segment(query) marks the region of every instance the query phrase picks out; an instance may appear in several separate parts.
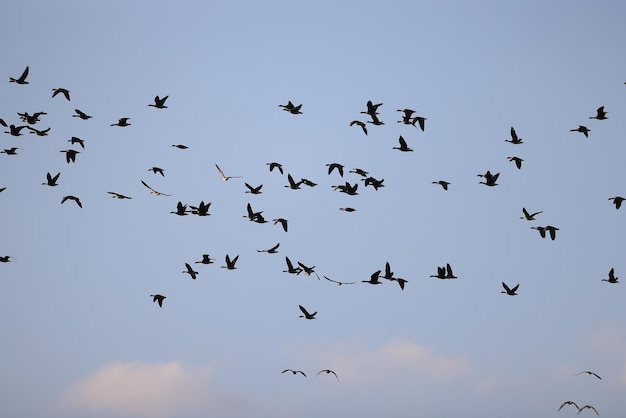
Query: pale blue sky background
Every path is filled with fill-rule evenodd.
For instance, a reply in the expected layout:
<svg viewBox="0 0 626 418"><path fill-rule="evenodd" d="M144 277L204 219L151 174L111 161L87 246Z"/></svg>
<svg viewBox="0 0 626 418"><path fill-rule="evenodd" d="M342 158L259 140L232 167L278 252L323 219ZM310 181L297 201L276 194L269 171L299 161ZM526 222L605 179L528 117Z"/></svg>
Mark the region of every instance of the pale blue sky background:
<svg viewBox="0 0 626 418"><path fill-rule="evenodd" d="M18 112L47 111L35 128L52 128L48 137L2 135L0 148L21 147L16 156L0 155L0 212L4 221L0 253L16 259L0 266L1 408L10 417L381 417L551 417L576 415L574 406L556 410L565 400L594 405L602 416L620 416L626 408L626 322L624 285L601 282L613 266L617 276L626 275L623 240L626 209L616 210L607 198L626 195L626 84L624 6L623 2L555 1L330 2L132 2L24 1L4 4L0 38L2 49L0 119L19 125ZM346 172L357 166L386 181L379 191L359 184L358 197L341 194L330 187L360 178ZM360 283L338 287L328 281L286 274L285 256L315 267L320 276ZM384 126L369 126L368 137L348 122L362 119L367 100L384 103L379 110ZM404 292L393 281L377 286L361 283L389 261L395 274L408 280ZM190 205L211 201L210 217L170 215L179 200ZM289 233L271 223L260 225L244 220L247 202L268 219L288 218ZM396 123L403 107L427 118L425 132ZM67 164L62 153L73 135L86 141L74 164ZM195 282L180 271L207 252L217 261L211 265L192 264L200 274ZM287 173L319 183L315 188L285 189ZM444 281L428 277L449 262L460 279ZM497 188L482 186L476 173L501 172ZM556 240L542 239L530 226L560 227ZM290 115L277 106L290 100L302 105L302 115ZM500 294L502 281L521 285L515 298ZM346 165L345 178L325 173L331 161ZM221 269L226 254L240 255L236 271ZM169 95L167 110L148 107L155 95ZM57 188L42 186L47 172L61 172ZM28 86L8 83L29 65ZM299 303L318 313L315 321L300 319ZM519 146L506 143L511 125L525 142ZM50 95L57 86L71 90L71 102ZM533 223L521 220L522 208L542 212ZM85 208L59 202L64 195L78 195ZM401 134L415 152L393 151ZM261 196L246 195L243 182L263 187ZM161 310L148 296L156 292L168 296ZM244 177L222 182L214 166L217 162L228 175ZM174 197L151 196L140 180ZM271 160L284 164L285 176L267 169ZM604 104L609 120L588 120ZM72 117L76 107L93 116L88 122ZM315 374L326 367L336 371L340 380ZM525 159L521 171L506 159L511 155ZM130 117L131 127L111 127L120 117ZM591 128L589 138L571 130L581 124ZM134 197L130 200L112 200L109 190ZM442 179L452 182L447 192L431 182ZM303 370L308 377L280 373L287 368ZM165 178L147 171L153 165L165 169ZM280 242L278 254L257 253ZM604 379L574 374L592 369ZM358 209L353 214L337 210L346 205ZM191 147L183 151L170 146L181 143Z"/></svg>

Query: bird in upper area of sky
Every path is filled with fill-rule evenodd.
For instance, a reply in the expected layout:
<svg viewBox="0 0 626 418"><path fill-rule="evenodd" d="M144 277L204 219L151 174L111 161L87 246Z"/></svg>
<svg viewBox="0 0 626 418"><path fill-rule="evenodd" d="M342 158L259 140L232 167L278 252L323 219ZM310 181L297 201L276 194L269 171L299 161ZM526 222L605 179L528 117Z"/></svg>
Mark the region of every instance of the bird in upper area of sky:
<svg viewBox="0 0 626 418"><path fill-rule="evenodd" d="M354 173L359 175L363 177L367 177L369 174L368 172L363 170L359 168L354 168L354 169L349 171L349 173Z"/></svg>
<svg viewBox="0 0 626 418"><path fill-rule="evenodd" d="M122 194L114 192L107 192L107 193L112 195L112 198L124 200L125 199L132 199L132 197L126 196Z"/></svg>
<svg viewBox="0 0 626 418"><path fill-rule="evenodd" d="M60 152L64 152L66 155L66 161L69 165L70 162L75 162L76 158L76 155L81 152L75 150L69 149L65 150L58 151Z"/></svg>
<svg viewBox="0 0 626 418"><path fill-rule="evenodd" d="M261 189L263 186L262 184L256 187L254 187L249 184L245 182L244 181L245 186L249 189L245 191L245 193L256 194L262 194Z"/></svg>
<svg viewBox="0 0 626 418"><path fill-rule="evenodd" d="M279 107L284 108L282 109L289 112L292 114L303 114L300 110L302 106L302 104L295 106L291 101L287 101L289 102L285 105L280 104Z"/></svg>
<svg viewBox="0 0 626 418"><path fill-rule="evenodd" d="M3 149L0 153L4 153L8 155L17 155L17 150L21 150L21 148L13 147L8 149Z"/></svg>
<svg viewBox="0 0 626 418"><path fill-rule="evenodd" d="M579 372L574 375L585 374L587 374L593 376L594 376L599 379L602 380L602 379L599 375L592 371L586 370Z"/></svg>
<svg viewBox="0 0 626 418"><path fill-rule="evenodd" d="M2 191L6 190L6 187L1 187L0 190L0 192L4 192Z"/></svg>
<svg viewBox="0 0 626 418"><path fill-rule="evenodd" d="M20 126L16 126L12 124L9 127L9 131L4 131L4 133L7 133L13 136L19 136L23 135L21 132L22 129L26 128L26 125Z"/></svg>
<svg viewBox="0 0 626 418"><path fill-rule="evenodd" d="M67 101L70 101L70 91L64 88L54 88L53 90L52 88L53 94L52 95L53 99L56 95L60 94L63 94Z"/></svg>
<svg viewBox="0 0 626 418"><path fill-rule="evenodd" d="M149 296L153 298L153 302L158 302L159 305L162 309L163 300L167 297L159 294L154 294L156 295L151 295Z"/></svg>
<svg viewBox="0 0 626 418"><path fill-rule="evenodd" d="M483 181L479 182L480 184L484 184L491 187L493 186L497 186L498 185L496 182L500 174L499 172L495 174L492 174L489 170L484 174L480 174L476 175L485 179L484 183Z"/></svg>
<svg viewBox="0 0 626 418"><path fill-rule="evenodd" d="M27 125L27 129L28 129L32 132L29 132L35 134L38 136L47 136L51 128L49 126L47 129L43 130L39 130L35 128L28 126Z"/></svg>
<svg viewBox="0 0 626 418"><path fill-rule="evenodd" d="M580 413L580 409L576 403L572 401L566 401L562 403L558 409L559 412L564 406L569 405L574 405L579 411Z"/></svg>
<svg viewBox="0 0 626 418"><path fill-rule="evenodd" d="M85 149L84 140L81 139L77 137L70 137L72 138L66 141L69 142L73 145L73 144L77 143L83 148L81 149Z"/></svg>
<svg viewBox="0 0 626 418"><path fill-rule="evenodd" d="M162 168L158 167L155 166L148 169L148 171L152 171L155 174L160 174L163 178L164 176L164 170Z"/></svg>
<svg viewBox="0 0 626 418"><path fill-rule="evenodd" d="M325 165L328 167L328 172L329 176L333 171L333 170L337 170L341 177L343 177L344 171L343 172L344 166L344 165L337 163L329 163Z"/></svg>
<svg viewBox="0 0 626 418"><path fill-rule="evenodd" d="M233 270L237 268L235 265L238 260L239 256L240 255L235 256L232 260L228 254L226 254L225 259L226 264L225 266L221 266L221 268L225 268L229 270Z"/></svg>
<svg viewBox="0 0 626 418"><path fill-rule="evenodd" d="M299 267L294 268L294 267L290 259L287 256L285 257L287 266L287 270L283 270L283 272L287 272L291 274L295 274L297 275L303 270Z"/></svg>
<svg viewBox="0 0 626 418"><path fill-rule="evenodd" d="M535 220L535 216L544 212L541 211L535 212L531 214L523 207L522 210L523 212L523 216L519 218L521 219L531 221Z"/></svg>
<svg viewBox="0 0 626 418"><path fill-rule="evenodd" d="M614 268L611 268L608 274L608 278L607 278L602 279L602 281L606 281L610 283L619 283L619 278L614 276Z"/></svg>
<svg viewBox="0 0 626 418"><path fill-rule="evenodd" d="M332 370L328 369L323 369L325 370L322 370L316 374L316 378L319 374L324 373L329 374L333 374L339 382L339 379L336 373Z"/></svg>
<svg viewBox="0 0 626 418"><path fill-rule="evenodd" d="M579 413L583 411L585 409L590 409L594 411L598 416L599 414L595 407L594 407L590 405L585 405L579 408Z"/></svg>
<svg viewBox="0 0 626 418"><path fill-rule="evenodd" d="M188 149L189 147L185 145L181 144L173 144L172 147L175 147L179 149Z"/></svg>
<svg viewBox="0 0 626 418"><path fill-rule="evenodd" d="M167 106L165 106L165 102L168 98L170 96L166 96L162 98L160 98L157 94L154 99L154 104L148 104L148 106L149 106L161 109L167 108Z"/></svg>
<svg viewBox="0 0 626 418"><path fill-rule="evenodd" d="M437 181L433 181L432 184L436 184L441 185L441 186L444 190L448 190L448 186L451 184L449 182L441 180Z"/></svg>
<svg viewBox="0 0 626 418"><path fill-rule="evenodd" d="M505 142L509 142L513 144L521 144L523 143L522 138L519 138L516 133L515 129L512 126L510 130L511 139L509 140L505 140Z"/></svg>
<svg viewBox="0 0 626 418"><path fill-rule="evenodd" d="M377 109L384 103L373 104L372 100L368 100L367 104L366 102L367 109L366 111L362 111L359 113L366 114L367 114L371 116L374 116L378 114Z"/></svg>
<svg viewBox="0 0 626 418"><path fill-rule="evenodd" d="M368 134L366 125L364 122L357 120L352 120L349 125L351 126L356 125L360 127L366 136Z"/></svg>
<svg viewBox="0 0 626 418"><path fill-rule="evenodd" d="M122 118L120 118L117 123L110 124L112 125L110 126L115 126L124 127L132 125L127 121L131 118L125 117Z"/></svg>
<svg viewBox="0 0 626 418"><path fill-rule="evenodd" d="M613 200L613 204L615 205L616 209L618 209L620 208L623 201L626 200L626 198L618 196L617 196L607 199L609 200Z"/></svg>
<svg viewBox="0 0 626 418"><path fill-rule="evenodd" d="M78 197L76 197L72 195L67 195L62 198L61 203L62 205L65 201L69 200L73 200L81 209L82 207L82 205Z"/></svg>
<svg viewBox="0 0 626 418"><path fill-rule="evenodd" d="M385 267L385 272L382 278L389 280L394 280L393 274L394 274L392 270L391 272L390 262L386 262Z"/></svg>
<svg viewBox="0 0 626 418"><path fill-rule="evenodd" d="M346 212L355 212L356 210L355 208L349 207L340 207L339 210Z"/></svg>
<svg viewBox="0 0 626 418"><path fill-rule="evenodd" d="M446 271L446 267L444 266L438 266L437 269L437 274L435 275L430 275L430 277L432 277L440 279L447 279Z"/></svg>
<svg viewBox="0 0 626 418"><path fill-rule="evenodd" d="M182 273L185 273L190 275L193 280L194 278L194 281L199 273L198 272L193 270L193 269L189 263L185 263L186 270L182 271Z"/></svg>
<svg viewBox="0 0 626 418"><path fill-rule="evenodd" d="M172 196L172 194L167 194L159 192L148 185L145 181L141 180L141 182L145 187L149 189L152 195L159 196L163 195L164 196Z"/></svg>
<svg viewBox="0 0 626 418"><path fill-rule="evenodd" d="M220 174L221 178L223 181L227 181L232 178L241 178L241 176L226 176L220 167L216 164L215 165L217 169Z"/></svg>
<svg viewBox="0 0 626 418"><path fill-rule="evenodd" d="M596 115L591 117L589 117L589 119L593 119L602 120L608 119L607 114L604 110L604 106L600 106L596 111Z"/></svg>
<svg viewBox="0 0 626 418"><path fill-rule="evenodd" d="M17 78L9 77L11 83L12 82L13 82L17 84L29 84L26 80L27 77L29 73L29 66L26 66L25 70L23 72L19 78Z"/></svg>
<svg viewBox="0 0 626 418"><path fill-rule="evenodd" d="M305 178L301 178L300 181L303 184L310 187L314 187L318 184L310 180Z"/></svg>
<svg viewBox="0 0 626 418"><path fill-rule="evenodd" d="M579 132L583 133L586 138L588 138L588 134L590 131L591 130L582 125L579 125L578 128L574 129L570 129L571 132Z"/></svg>
<svg viewBox="0 0 626 418"><path fill-rule="evenodd" d="M198 261L194 262L196 263L207 264L212 264L214 260L215 259L210 258L209 255L210 254L203 254L202 256L202 260Z"/></svg>
<svg viewBox="0 0 626 418"><path fill-rule="evenodd" d="M22 121L27 123L28 124L35 124L40 121L39 117L42 115L47 115L47 113L42 111L40 112L36 112L32 115L31 115L27 112L22 112L24 113L17 112L17 113Z"/></svg>
<svg viewBox="0 0 626 418"><path fill-rule="evenodd" d="M176 211L172 211L169 213L175 214L179 216L184 216L188 215L187 205L182 203L181 201L178 201Z"/></svg>
<svg viewBox="0 0 626 418"><path fill-rule="evenodd" d="M282 174L284 174L282 164L275 162L269 162L265 164L269 166L269 170L271 173L274 169L275 168Z"/></svg>
<svg viewBox="0 0 626 418"><path fill-rule="evenodd" d="M47 181L41 184L43 185L52 186L52 187L57 186L57 181L61 173L60 172L53 176L48 171L46 178L47 176Z"/></svg>
<svg viewBox="0 0 626 418"><path fill-rule="evenodd" d="M320 280L319 276L315 271L315 266L310 266L310 267L303 264L303 263L299 261L296 263L300 266L301 270L300 272L304 273L304 275L309 276L314 273L317 277L319 281Z"/></svg>
<svg viewBox="0 0 626 418"><path fill-rule="evenodd" d="M10 260L15 258L14 257L7 255L5 256L0 256L0 262L6 263L12 261Z"/></svg>
<svg viewBox="0 0 626 418"><path fill-rule="evenodd" d="M374 285L382 284L383 283L379 281L379 277L381 272L381 270L378 270L371 274L370 279L368 280L363 280L360 282L368 283Z"/></svg>
<svg viewBox="0 0 626 418"><path fill-rule="evenodd" d="M302 305L299 305L299 307L303 314L303 315L298 316L301 318L310 319L308 320L316 319L315 316L317 313L317 311L312 313L312 314L307 311Z"/></svg>
<svg viewBox="0 0 626 418"><path fill-rule="evenodd" d="M278 243L272 247L268 249L262 250L257 250L257 252L263 252L271 254L274 254L278 252L277 250L280 245L280 243Z"/></svg>
<svg viewBox="0 0 626 418"><path fill-rule="evenodd" d="M354 284L357 282L347 282L339 281L331 279L328 277L324 275L322 276L327 280L337 284L340 286L344 284Z"/></svg>
<svg viewBox="0 0 626 418"><path fill-rule="evenodd" d="M81 119L86 120L92 118L92 116L88 115L80 110L79 109L75 109L75 113L77 113L71 116L75 117L79 117Z"/></svg>
<svg viewBox="0 0 626 418"><path fill-rule="evenodd" d="M290 372L294 375L298 374L299 373L306 377L306 374L302 371L298 370L286 369L281 372L281 373Z"/></svg>
<svg viewBox="0 0 626 418"><path fill-rule="evenodd" d="M401 120L397 121L397 123L408 124L406 125L411 124L411 118L414 112L416 111L409 109L404 108L406 109L397 109L398 112L400 112L404 113Z"/></svg>
<svg viewBox="0 0 626 418"><path fill-rule="evenodd" d="M518 294L516 292L519 287L519 284L518 284L512 288L508 288L510 287L504 282L502 282L502 285L504 289L501 293L505 293L505 294L513 296Z"/></svg>
<svg viewBox="0 0 626 418"><path fill-rule="evenodd" d="M198 205L198 206L189 205L190 210L193 215L204 216L210 216L209 210L211 205L211 202L206 203L202 200Z"/></svg>
<svg viewBox="0 0 626 418"><path fill-rule="evenodd" d="M349 195L358 195L357 188L358 190L358 182L353 185L346 181L344 185L336 185L331 187L335 190L339 190L340 192L345 193Z"/></svg>
<svg viewBox="0 0 626 418"><path fill-rule="evenodd" d="M290 184L283 186L285 187L294 190L300 189L300 185L302 184L302 180L298 181L300 182L295 182L295 181L291 175L291 174L288 173L287 177L288 179L288 183Z"/></svg>
<svg viewBox="0 0 626 418"><path fill-rule="evenodd" d="M382 125L384 125L384 122L380 121L376 114L375 114L370 115L370 116L372 120L365 123L369 123L377 126Z"/></svg>
<svg viewBox="0 0 626 418"><path fill-rule="evenodd" d="M522 165L522 163L524 160L518 157L507 157L510 163L511 162L515 162L516 167L519 169L521 169Z"/></svg>

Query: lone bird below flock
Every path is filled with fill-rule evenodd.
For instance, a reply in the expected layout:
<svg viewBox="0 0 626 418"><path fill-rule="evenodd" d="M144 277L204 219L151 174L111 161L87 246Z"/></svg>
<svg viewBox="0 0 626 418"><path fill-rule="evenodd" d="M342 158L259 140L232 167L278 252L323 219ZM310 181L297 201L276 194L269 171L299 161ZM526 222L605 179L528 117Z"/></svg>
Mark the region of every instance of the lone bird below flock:
<svg viewBox="0 0 626 418"><path fill-rule="evenodd" d="M22 149L15 147L14 147L7 149L3 149L0 153L4 153L8 155L17 155L17 150L21 150Z"/></svg>

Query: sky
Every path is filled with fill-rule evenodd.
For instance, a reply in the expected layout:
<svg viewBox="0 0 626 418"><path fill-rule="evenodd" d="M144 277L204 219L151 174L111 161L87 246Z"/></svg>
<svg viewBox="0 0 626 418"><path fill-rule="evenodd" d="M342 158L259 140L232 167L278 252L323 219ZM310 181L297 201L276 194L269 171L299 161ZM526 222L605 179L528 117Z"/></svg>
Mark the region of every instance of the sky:
<svg viewBox="0 0 626 418"><path fill-rule="evenodd" d="M578 410L564 401L594 406L601 416L620 416L626 408L626 320L624 284L602 281L613 267L617 278L626 273L623 251L626 208L617 209L609 198L625 195L626 61L621 44L626 37L624 2L389 1L95 2L26 0L4 4L0 40L4 58L0 67L0 116L7 124L24 125L17 113L46 112L32 128L51 128L47 136L1 134L1 149L19 148L16 155L0 154L1 256L12 256L0 265L1 403L4 415L14 417L166 418L229 417L553 417L577 415ZM381 278L381 285L362 283L387 263L406 286ZM175 215L177 203L196 206L210 202L209 216ZM398 122L405 107L426 118L424 131ZM365 112L369 100L378 104L379 126L367 122L368 135L350 121L373 121ZM312 275L286 273L285 257L316 269ZM315 187L287 188L287 174L316 182ZM379 190L366 186L356 167L385 182ZM550 225L558 228L555 241L530 228ZM449 263L458 279L430 278ZM269 222L263 224L247 220L247 203ZM487 170L500 174L494 187L479 184ZM351 196L332 186L358 183L357 195ZM56 188L43 185L47 173L61 173ZM239 257L235 270L222 269L226 255ZM502 282L519 286L516 297L503 294ZM278 105L302 104L301 114L290 114ZM168 96L165 109L150 107L156 96ZM28 84L10 83L29 66ZM534 221L521 220L522 208L539 213ZM66 163L64 149L79 150L74 163ZM301 319L299 305L316 314L315 320ZM248 194L244 183L263 186L259 195ZM589 119L604 105L608 120ZM268 170L270 161L283 164L284 174ZM60 87L70 90L71 101L51 91ZM413 152L396 151L401 135ZM89 121L73 117L77 108L93 116ZM325 165L344 164L343 178ZM186 262L199 274L195 280L184 272ZM524 143L510 144L512 126ZM235 178L222 182L215 165ZM211 265L197 263L204 253L216 260ZM162 308L152 300L154 293L166 296ZM170 196L153 196L142 182ZM71 200L60 203L68 194L80 198L82 209ZM85 149L67 141L74 136L84 140ZM280 373L286 369L302 370L306 376ZM125 116L131 126L110 126ZM288 219L288 232L272 220ZM276 254L257 251L280 244ZM589 138L571 129L589 127ZM507 158L523 158L521 170ZM164 169L164 177L148 170L154 166ZM109 191L133 198L116 200ZM433 181L449 181L448 191ZM339 286L324 278L353 283Z"/></svg>

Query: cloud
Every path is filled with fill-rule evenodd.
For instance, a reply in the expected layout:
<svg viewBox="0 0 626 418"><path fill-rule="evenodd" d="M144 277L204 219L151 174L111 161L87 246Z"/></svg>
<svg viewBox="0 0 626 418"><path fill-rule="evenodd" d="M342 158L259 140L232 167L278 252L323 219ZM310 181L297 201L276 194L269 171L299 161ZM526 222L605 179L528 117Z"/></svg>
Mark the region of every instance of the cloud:
<svg viewBox="0 0 626 418"><path fill-rule="evenodd" d="M212 380L212 370L210 366L191 368L177 362L158 363L154 364L134 362L116 362L104 366L68 389L60 400L60 405L63 410L81 413L92 413L121 414L134 417L171 417L184 413L209 413L213 416L228 416L231 410L234 415L242 413L242 407L246 402L230 394L215 389Z"/></svg>

